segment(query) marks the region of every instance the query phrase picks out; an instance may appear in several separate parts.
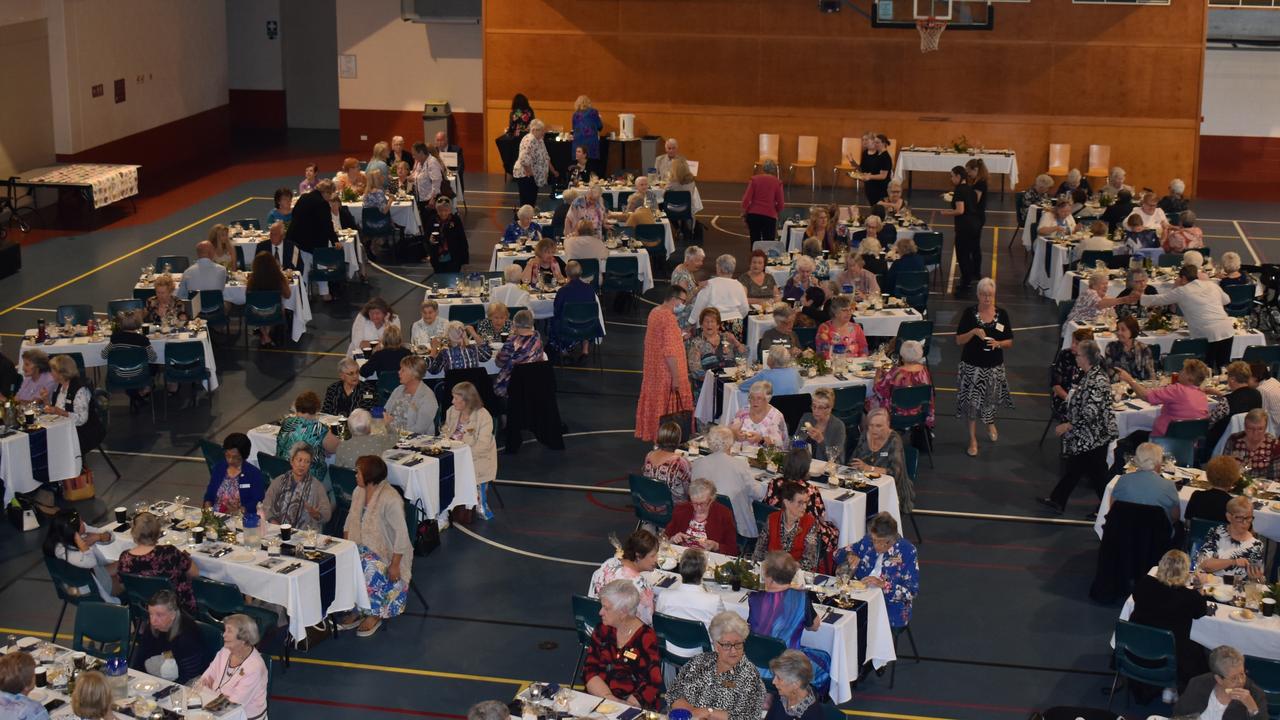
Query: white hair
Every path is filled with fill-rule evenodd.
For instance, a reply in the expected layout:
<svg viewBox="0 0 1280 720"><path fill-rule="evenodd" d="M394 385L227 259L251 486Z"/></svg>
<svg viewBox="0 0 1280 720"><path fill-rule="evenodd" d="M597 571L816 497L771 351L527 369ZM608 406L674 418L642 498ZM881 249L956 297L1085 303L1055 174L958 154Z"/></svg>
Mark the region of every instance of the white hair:
<svg viewBox="0 0 1280 720"><path fill-rule="evenodd" d="M731 275L734 271L736 267L736 260L733 255L727 254L722 254L716 258L716 265L717 273L723 275Z"/></svg>
<svg viewBox="0 0 1280 720"><path fill-rule="evenodd" d="M688 492L690 498L713 498L717 493L717 488L713 482L705 478L694 478L690 484Z"/></svg>
<svg viewBox="0 0 1280 720"><path fill-rule="evenodd" d="M686 250L684 254L684 258L686 262L696 257L703 256L705 255L705 251L699 246L695 245L690 245Z"/></svg>
<svg viewBox="0 0 1280 720"><path fill-rule="evenodd" d="M977 283L976 290L977 293L982 293L985 291L989 291L993 293L996 291L996 283L989 277L984 277Z"/></svg>
<svg viewBox="0 0 1280 720"><path fill-rule="evenodd" d="M665 142L663 146L671 146L678 147L678 141L673 137L668 137Z"/></svg>
<svg viewBox="0 0 1280 720"><path fill-rule="evenodd" d="M641 598L639 592L629 579L617 579L606 584L599 592L599 599L603 602L607 602L614 611L623 613L627 615L635 615Z"/></svg>
<svg viewBox="0 0 1280 720"><path fill-rule="evenodd" d="M805 270L811 272L815 270L816 265L812 257L805 255L801 255L796 260L796 271Z"/></svg>
<svg viewBox="0 0 1280 720"><path fill-rule="evenodd" d="M1223 254L1221 258L1221 263L1224 270L1228 272L1236 272L1240 270L1242 264L1240 255L1232 250ZM1185 254L1184 261L1185 263Z"/></svg>
<svg viewBox="0 0 1280 720"><path fill-rule="evenodd" d="M303 441L299 441L294 443L289 449L289 460L291 461L295 458L297 454L304 452L314 458L315 454L313 448L307 443Z"/></svg>
<svg viewBox="0 0 1280 720"><path fill-rule="evenodd" d="M744 641L750 636L750 627L746 620L735 612L726 610L719 613L713 617L709 625L709 635L713 641L718 641L727 634L736 635Z"/></svg>
<svg viewBox="0 0 1280 720"><path fill-rule="evenodd" d="M751 385L748 392L748 395L761 395L767 397L771 397L773 392L773 386L771 382L767 380L759 380Z"/></svg>
<svg viewBox="0 0 1280 720"><path fill-rule="evenodd" d="M1184 253L1182 263L1184 265L1192 265L1196 267L1202 267L1204 263L1204 258L1202 254L1195 250L1189 250Z"/></svg>
<svg viewBox="0 0 1280 720"><path fill-rule="evenodd" d="M362 409L355 409L350 415L347 423L352 436L362 436L371 434L372 424L372 416L369 411Z"/></svg>
<svg viewBox="0 0 1280 720"><path fill-rule="evenodd" d="M858 255L879 255L883 250L879 241L875 238L867 237L860 244L858 250Z"/></svg>
<svg viewBox="0 0 1280 720"><path fill-rule="evenodd" d="M446 338L451 345L461 345L466 336L465 325L458 321L451 321L446 325L445 334Z"/></svg>
<svg viewBox="0 0 1280 720"><path fill-rule="evenodd" d="M582 194L579 188L574 187L565 189L562 194L562 200L567 204L571 204Z"/></svg>
<svg viewBox="0 0 1280 720"><path fill-rule="evenodd" d="M1093 270L1088 277L1088 286L1092 288L1099 285L1104 286L1109 285L1110 277L1108 271L1102 270Z"/></svg>
<svg viewBox="0 0 1280 720"><path fill-rule="evenodd" d="M1172 194L1181 195L1185 192L1185 182L1177 177L1170 182L1169 187Z"/></svg>
<svg viewBox="0 0 1280 720"><path fill-rule="evenodd" d="M813 678L813 668L812 663L804 653L798 650L789 649L769 661L769 668L775 677L802 687L809 685Z"/></svg>
<svg viewBox="0 0 1280 720"><path fill-rule="evenodd" d="M514 263L503 269L503 277L506 283L518 283L522 275L522 271L520 266Z"/></svg>
<svg viewBox="0 0 1280 720"><path fill-rule="evenodd" d="M774 174L778 173L778 168L777 163L773 160L766 160L763 164L762 168L765 173Z"/></svg>
<svg viewBox="0 0 1280 720"><path fill-rule="evenodd" d="M350 370L359 370L359 364L350 358L343 358L338 364L340 373Z"/></svg>
<svg viewBox="0 0 1280 720"><path fill-rule="evenodd" d="M767 364L770 368L784 368L789 366L791 361L790 351L785 346L777 345L770 348L767 354L766 360Z"/></svg>
<svg viewBox="0 0 1280 720"><path fill-rule="evenodd" d="M529 132L534 132L546 129L545 128L545 123L540 119L533 119L529 124Z"/></svg>
<svg viewBox="0 0 1280 720"><path fill-rule="evenodd" d="M707 432L707 441L709 449L713 452L727 452L734 442L734 435L732 430L726 426L722 425L715 425Z"/></svg>
<svg viewBox="0 0 1280 720"><path fill-rule="evenodd" d="M517 214L518 219L523 220L530 220L534 217L535 213L534 209L531 205L525 204L518 209Z"/></svg>
<svg viewBox="0 0 1280 720"><path fill-rule="evenodd" d="M1079 183L1082 178L1082 174L1080 170L1076 168L1072 168L1067 175L1067 181L1071 183Z"/></svg>
<svg viewBox="0 0 1280 720"><path fill-rule="evenodd" d="M1152 471L1158 468L1162 464L1164 456L1164 450L1160 445L1150 442L1141 443L1136 449L1135 454L1135 463L1138 468L1143 470Z"/></svg>
<svg viewBox="0 0 1280 720"><path fill-rule="evenodd" d="M899 349L899 355L904 362L913 363L918 363L922 362L924 356L923 345L920 341L914 340L907 340L902 343Z"/></svg>
<svg viewBox="0 0 1280 720"><path fill-rule="evenodd" d="M1038 189L1042 192L1046 192L1053 187L1053 178L1047 174L1040 174L1035 178L1034 187Z"/></svg>
<svg viewBox="0 0 1280 720"><path fill-rule="evenodd" d="M1118 166L1113 166L1109 173L1109 177L1113 179L1118 179L1122 181L1126 176L1126 171L1122 168Z"/></svg>

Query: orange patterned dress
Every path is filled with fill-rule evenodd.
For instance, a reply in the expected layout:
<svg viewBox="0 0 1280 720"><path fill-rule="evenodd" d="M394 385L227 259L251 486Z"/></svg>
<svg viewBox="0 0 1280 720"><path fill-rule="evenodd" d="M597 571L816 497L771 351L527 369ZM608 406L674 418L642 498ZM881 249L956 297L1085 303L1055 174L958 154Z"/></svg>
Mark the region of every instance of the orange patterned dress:
<svg viewBox="0 0 1280 720"><path fill-rule="evenodd" d="M636 438L652 442L656 437L660 417L673 412L692 409L693 402L682 335L675 314L665 306L658 306L651 311L648 318L644 347L643 380L636 411ZM676 384L678 398L672 394L672 377L666 361L668 357L675 359Z"/></svg>

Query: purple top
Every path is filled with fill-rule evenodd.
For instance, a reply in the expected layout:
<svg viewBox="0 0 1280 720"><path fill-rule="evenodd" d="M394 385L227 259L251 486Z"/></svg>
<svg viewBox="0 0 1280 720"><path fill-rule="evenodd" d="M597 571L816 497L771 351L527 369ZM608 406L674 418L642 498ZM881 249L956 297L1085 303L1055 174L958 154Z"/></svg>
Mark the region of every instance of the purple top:
<svg viewBox="0 0 1280 720"><path fill-rule="evenodd" d="M24 375L22 383L16 397L20 402L33 402L40 398L41 390L47 391L48 398L52 396L54 389L58 384L49 372L43 372L34 380Z"/></svg>

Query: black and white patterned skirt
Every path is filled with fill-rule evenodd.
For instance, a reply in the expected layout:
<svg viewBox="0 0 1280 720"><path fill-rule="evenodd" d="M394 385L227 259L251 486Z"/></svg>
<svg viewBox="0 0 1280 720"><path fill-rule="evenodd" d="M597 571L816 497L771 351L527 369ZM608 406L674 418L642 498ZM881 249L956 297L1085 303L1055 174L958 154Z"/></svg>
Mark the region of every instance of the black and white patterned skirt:
<svg viewBox="0 0 1280 720"><path fill-rule="evenodd" d="M986 424L994 424L997 407L1013 408L1005 367L1001 365L993 367L979 367L963 362L959 363L956 417L972 420L980 419Z"/></svg>

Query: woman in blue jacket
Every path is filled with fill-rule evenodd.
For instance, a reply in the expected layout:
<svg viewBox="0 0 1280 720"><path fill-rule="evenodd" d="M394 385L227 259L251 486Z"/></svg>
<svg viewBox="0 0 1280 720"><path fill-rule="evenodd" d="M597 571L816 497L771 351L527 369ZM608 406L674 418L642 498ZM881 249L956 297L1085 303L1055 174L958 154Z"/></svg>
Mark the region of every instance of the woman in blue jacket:
<svg viewBox="0 0 1280 720"><path fill-rule="evenodd" d="M215 464L211 472L211 478L204 496L204 507L211 508L217 512L230 513L242 508L247 512L255 510L263 498L266 488L260 469L246 461L251 452L251 443L246 434L233 432L223 440L224 460Z"/></svg>

